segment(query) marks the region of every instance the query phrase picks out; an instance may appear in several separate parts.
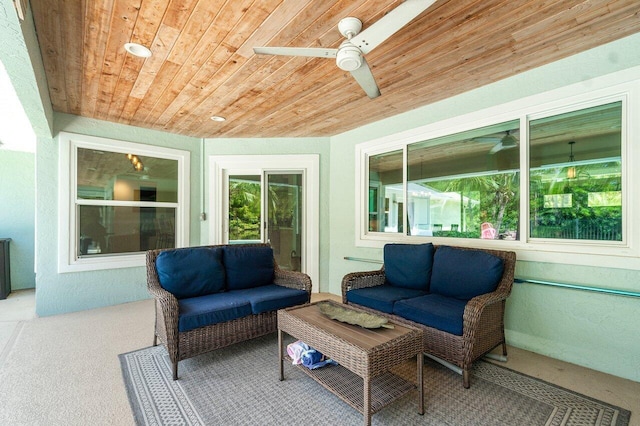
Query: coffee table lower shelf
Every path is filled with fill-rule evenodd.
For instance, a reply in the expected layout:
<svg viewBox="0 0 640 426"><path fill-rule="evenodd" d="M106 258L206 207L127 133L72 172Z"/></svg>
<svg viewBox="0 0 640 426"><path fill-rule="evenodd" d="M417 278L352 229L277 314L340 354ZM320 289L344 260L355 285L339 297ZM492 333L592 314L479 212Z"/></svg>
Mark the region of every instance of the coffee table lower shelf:
<svg viewBox="0 0 640 426"><path fill-rule="evenodd" d="M297 365L299 369L322 385L362 414L364 414L364 393L363 389L364 379L340 365L334 366L326 366L315 370L311 370L301 365ZM371 414L375 413L396 400L405 395L410 391L417 388L415 384L390 372L387 372L371 380Z"/></svg>

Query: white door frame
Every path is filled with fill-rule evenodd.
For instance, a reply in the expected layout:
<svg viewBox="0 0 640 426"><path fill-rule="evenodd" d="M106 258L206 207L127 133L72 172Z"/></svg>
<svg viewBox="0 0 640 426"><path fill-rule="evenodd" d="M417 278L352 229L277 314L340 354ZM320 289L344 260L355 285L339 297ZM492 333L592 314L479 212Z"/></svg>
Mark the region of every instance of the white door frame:
<svg viewBox="0 0 640 426"><path fill-rule="evenodd" d="M304 155L235 155L209 156L209 176L210 182L209 209L211 220L211 225L209 229L209 236L211 244L221 244L224 240L224 233L226 229L226 204L225 193L226 177L230 174L262 174L266 171L301 171L303 175L303 203L304 213L303 244L305 251L301 265L302 271L308 274L315 285L311 288L313 292L319 292L319 156L314 153Z"/></svg>

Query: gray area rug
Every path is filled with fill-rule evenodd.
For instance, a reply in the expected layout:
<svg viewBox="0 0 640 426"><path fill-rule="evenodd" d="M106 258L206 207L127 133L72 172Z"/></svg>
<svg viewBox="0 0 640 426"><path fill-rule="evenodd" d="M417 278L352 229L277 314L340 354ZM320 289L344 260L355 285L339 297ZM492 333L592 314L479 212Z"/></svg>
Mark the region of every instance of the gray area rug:
<svg viewBox="0 0 640 426"><path fill-rule="evenodd" d="M119 355L131 407L138 425L359 425L364 420L359 413L295 367L285 364L285 381L278 381L277 337L273 334L179 362L179 381L172 381L170 361L162 345ZM473 370L471 389L463 389L460 376L428 359L424 369L425 416L417 414L416 389L375 414L372 419L372 425L627 425L631 412L487 362L477 362ZM415 362L408 362L396 370L396 374L415 380Z"/></svg>

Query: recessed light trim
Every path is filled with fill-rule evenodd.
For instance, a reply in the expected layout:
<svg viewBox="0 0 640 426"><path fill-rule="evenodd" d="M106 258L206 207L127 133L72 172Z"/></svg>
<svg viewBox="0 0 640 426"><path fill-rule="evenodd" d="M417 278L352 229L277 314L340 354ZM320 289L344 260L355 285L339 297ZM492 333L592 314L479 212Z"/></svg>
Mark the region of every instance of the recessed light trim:
<svg viewBox="0 0 640 426"><path fill-rule="evenodd" d="M212 115L211 120L218 122L223 122L227 119L221 116L213 116Z"/></svg>
<svg viewBox="0 0 640 426"><path fill-rule="evenodd" d="M145 58L152 56L152 52L146 47L137 43L125 43L124 47L126 51L130 53L135 56Z"/></svg>

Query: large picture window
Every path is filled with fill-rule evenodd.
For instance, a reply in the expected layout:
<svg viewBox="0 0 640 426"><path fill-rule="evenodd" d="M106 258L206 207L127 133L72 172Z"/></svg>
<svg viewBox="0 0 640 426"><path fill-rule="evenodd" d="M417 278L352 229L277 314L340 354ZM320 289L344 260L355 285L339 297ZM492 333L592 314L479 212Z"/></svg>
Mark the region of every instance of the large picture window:
<svg viewBox="0 0 640 426"><path fill-rule="evenodd" d="M68 187L61 191L61 208L66 208L61 214L61 228L69 232L63 239L68 245L61 253L66 254L59 263L62 271L96 269L142 265L144 252L151 249L168 248L185 245L188 226L185 221L188 181L187 174L189 153L182 151L79 135L61 134L61 171L68 170Z"/></svg>
<svg viewBox="0 0 640 426"><path fill-rule="evenodd" d="M581 94L569 99L564 94L551 102L552 95L539 96L547 101L537 104L528 99L516 102L512 113L507 106L496 107L494 120L481 111L357 145L359 186L356 191L359 208L357 246L380 247L389 242L423 242L517 250L522 260L595 264L600 261L609 266L626 267L629 258L640 259L640 240L633 231L640 207L629 195L633 192L637 173L628 166L640 153L630 142L637 126L628 120L631 110L640 107L640 89L631 84L618 86L617 92L592 96Z"/></svg>

